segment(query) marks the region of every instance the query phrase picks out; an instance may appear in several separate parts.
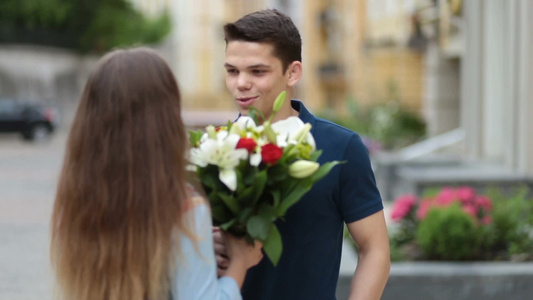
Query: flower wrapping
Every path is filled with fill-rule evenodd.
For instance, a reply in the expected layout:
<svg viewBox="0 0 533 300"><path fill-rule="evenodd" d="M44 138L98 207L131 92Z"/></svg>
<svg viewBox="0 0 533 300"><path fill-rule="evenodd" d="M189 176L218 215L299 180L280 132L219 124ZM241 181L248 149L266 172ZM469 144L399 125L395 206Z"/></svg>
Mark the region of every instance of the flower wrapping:
<svg viewBox="0 0 533 300"><path fill-rule="evenodd" d="M272 116L259 127L251 116L241 116L234 123L228 122L227 126L220 127L208 126L205 131L190 132L190 169L195 172L210 202L214 225L236 236L243 236L251 242L258 240L262 242L264 251L273 264L277 265L282 253L282 241L281 236L274 222L279 218L283 218L288 209L298 202L312 187L315 183L328 174L334 166L341 162L333 161L320 165L317 161L321 153L316 147L309 123L305 124L297 117L291 117L271 124L272 117L282 106L286 96L283 91L276 99Z"/></svg>

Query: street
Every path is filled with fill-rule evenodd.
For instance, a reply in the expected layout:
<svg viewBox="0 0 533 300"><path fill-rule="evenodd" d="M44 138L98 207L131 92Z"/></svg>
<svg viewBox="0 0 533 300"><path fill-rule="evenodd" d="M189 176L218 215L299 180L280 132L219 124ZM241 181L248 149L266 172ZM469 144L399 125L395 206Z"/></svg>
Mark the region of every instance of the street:
<svg viewBox="0 0 533 300"><path fill-rule="evenodd" d="M67 129L61 128L50 141L40 144L27 143L16 135L0 135L0 299L15 300L52 299L52 290L53 282L49 259L49 222L51 214L57 179L60 171L64 150Z"/></svg>

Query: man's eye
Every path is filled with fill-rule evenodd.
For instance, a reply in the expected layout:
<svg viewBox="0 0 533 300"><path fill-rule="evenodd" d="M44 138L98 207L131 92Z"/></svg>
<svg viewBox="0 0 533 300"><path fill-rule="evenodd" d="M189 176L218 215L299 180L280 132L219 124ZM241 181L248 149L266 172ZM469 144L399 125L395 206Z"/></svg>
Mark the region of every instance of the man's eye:
<svg viewBox="0 0 533 300"><path fill-rule="evenodd" d="M267 72L264 70L253 70L252 73L256 75L261 75Z"/></svg>
<svg viewBox="0 0 533 300"><path fill-rule="evenodd" d="M235 69L227 69L227 73L230 74L236 74L239 72Z"/></svg>

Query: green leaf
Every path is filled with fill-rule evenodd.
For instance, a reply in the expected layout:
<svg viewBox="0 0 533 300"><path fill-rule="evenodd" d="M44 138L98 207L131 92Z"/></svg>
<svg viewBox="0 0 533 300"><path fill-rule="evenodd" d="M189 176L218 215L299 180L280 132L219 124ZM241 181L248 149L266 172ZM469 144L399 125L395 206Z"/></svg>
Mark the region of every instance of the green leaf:
<svg viewBox="0 0 533 300"><path fill-rule="evenodd" d="M234 170L236 174L237 179L236 183L237 181L237 191L239 188L240 185L241 187L243 180L242 182L243 178L243 175L240 169L237 168L235 169Z"/></svg>
<svg viewBox="0 0 533 300"><path fill-rule="evenodd" d="M235 216L239 215L241 208L239 204L235 198L231 195L225 195L227 194L220 193L219 195L222 200L224 203Z"/></svg>
<svg viewBox="0 0 533 300"><path fill-rule="evenodd" d="M251 237L258 240L263 241L267 239L270 229L273 225L272 222L268 216L259 214L261 215L252 216L247 223L247 230Z"/></svg>
<svg viewBox="0 0 533 300"><path fill-rule="evenodd" d="M291 192L301 181L301 179L297 179L290 177L280 183L281 188L279 189L281 192L281 199L283 200L287 199L286 198ZM306 179L304 180L308 180L310 179Z"/></svg>
<svg viewBox="0 0 533 300"><path fill-rule="evenodd" d="M290 191L288 195L285 196L280 205L276 208L276 212L278 216L284 216L287 210L292 206L298 202L312 187L312 181L308 178L305 180L301 181Z"/></svg>
<svg viewBox="0 0 533 300"><path fill-rule="evenodd" d="M238 221L242 223L246 223L246 222L250 217L254 211L255 210L251 207L247 207L243 209L242 209L238 217L237 218Z"/></svg>
<svg viewBox="0 0 533 300"><path fill-rule="evenodd" d="M247 187L243 187L239 190L237 192L237 199L239 203L245 206L251 206L254 201L253 194L254 196L254 188L253 186L249 186Z"/></svg>
<svg viewBox="0 0 533 300"><path fill-rule="evenodd" d="M225 223L229 221L233 217L230 211L223 205L212 205L211 208L212 217L214 225L217 225Z"/></svg>
<svg viewBox="0 0 533 300"><path fill-rule="evenodd" d="M277 208L281 201L281 192L278 190L273 190L272 189L271 194L273 198L273 205L274 209Z"/></svg>
<svg viewBox="0 0 533 300"><path fill-rule="evenodd" d="M203 133L201 130L195 131L190 130L189 133L189 142L192 147L197 147L199 144L199 142L203 134Z"/></svg>
<svg viewBox="0 0 533 300"><path fill-rule="evenodd" d="M219 171L217 166L211 165L209 165L204 168L198 168L197 172L198 176L198 177L201 181L203 185L213 190L224 190L228 188L220 181L219 176Z"/></svg>
<svg viewBox="0 0 533 300"><path fill-rule="evenodd" d="M275 267L277 265L281 256L283 247L282 244L282 239L280 234L276 226L273 223L268 233L268 237L263 243L263 249L265 253L269 259Z"/></svg>
<svg viewBox="0 0 533 300"><path fill-rule="evenodd" d="M268 180L270 183L277 182L285 180L288 176L288 166L284 165L278 163L268 169Z"/></svg>
<svg viewBox="0 0 533 300"><path fill-rule="evenodd" d="M227 127L227 131L230 132L231 130L231 128L233 124L234 123L230 120L228 120L226 127Z"/></svg>
<svg viewBox="0 0 533 300"><path fill-rule="evenodd" d="M256 124L260 124L259 123L258 117L261 117L261 120L265 120L265 116L264 115L261 111L254 107L249 107L249 112L248 116L252 118Z"/></svg>
<svg viewBox="0 0 533 300"><path fill-rule="evenodd" d="M236 219L233 219L223 224L219 225L219 226L221 229L226 231L227 230L236 222Z"/></svg>
<svg viewBox="0 0 533 300"><path fill-rule="evenodd" d="M268 219L273 222L275 221L277 217L273 206L272 206L267 203L262 203L260 208L259 211L259 215L260 215L265 218Z"/></svg>
<svg viewBox="0 0 533 300"><path fill-rule="evenodd" d="M323 151L321 150L317 150L315 151L311 154L310 159L311 161L315 161L316 162L321 155Z"/></svg>
<svg viewBox="0 0 533 300"><path fill-rule="evenodd" d="M267 174L267 170L262 170L264 171L259 172L256 177L253 186L253 190L254 194L252 195L253 199L253 204L255 205L260 197L263 193L268 178Z"/></svg>
<svg viewBox="0 0 533 300"><path fill-rule="evenodd" d="M219 195L219 194L215 189L208 194L208 199L212 207L213 206L217 205L221 205L223 204L222 200Z"/></svg>
<svg viewBox="0 0 533 300"><path fill-rule="evenodd" d="M241 160L240 165L239 163L238 169L243 171L242 172L243 177L242 180L243 186L249 186L253 184L258 172L258 168L250 166L248 160Z"/></svg>
<svg viewBox="0 0 533 300"><path fill-rule="evenodd" d="M316 182L321 179L329 173L334 166L341 164L346 163L346 161L338 162L340 161L332 161L334 162L323 163L325 164L321 165L319 169L310 177L313 182Z"/></svg>

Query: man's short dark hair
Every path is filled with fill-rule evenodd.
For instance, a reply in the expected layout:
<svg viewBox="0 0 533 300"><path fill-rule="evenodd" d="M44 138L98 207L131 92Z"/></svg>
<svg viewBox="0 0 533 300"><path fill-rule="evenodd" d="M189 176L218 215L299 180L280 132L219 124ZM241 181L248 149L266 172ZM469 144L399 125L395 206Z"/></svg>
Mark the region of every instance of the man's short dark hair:
<svg viewBox="0 0 533 300"><path fill-rule="evenodd" d="M224 26L225 40L227 44L232 41L241 41L263 43L271 44L274 48L273 55L281 60L283 71L284 73L293 61L302 61L301 52L302 44L301 37L297 28L290 18L286 15L274 9L267 9L254 12L244 16L234 23L229 23Z"/></svg>

